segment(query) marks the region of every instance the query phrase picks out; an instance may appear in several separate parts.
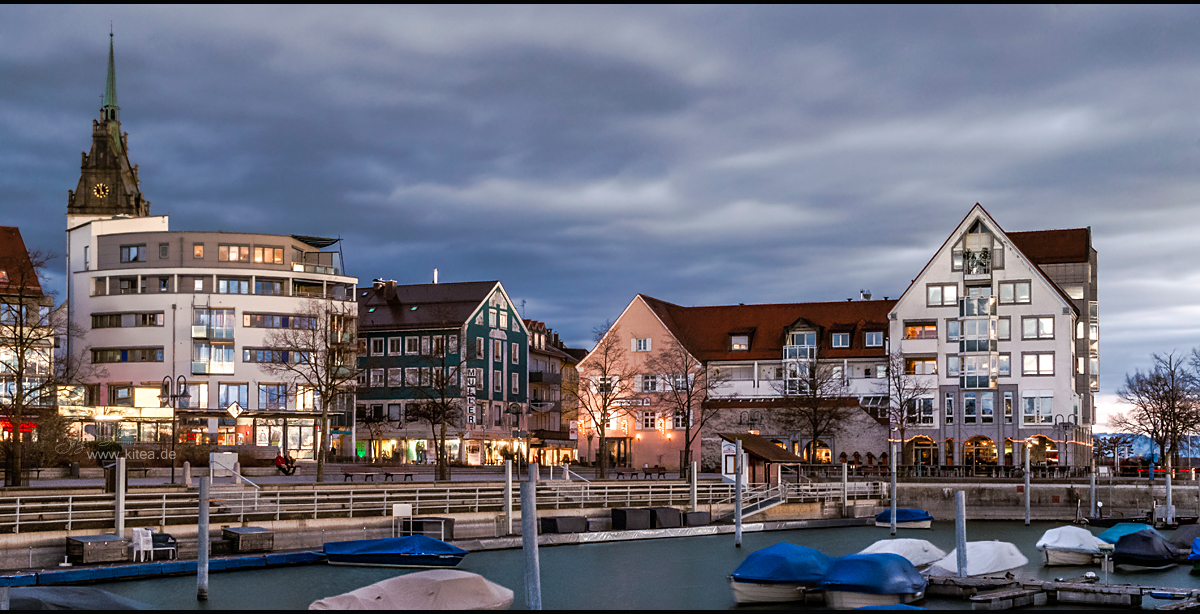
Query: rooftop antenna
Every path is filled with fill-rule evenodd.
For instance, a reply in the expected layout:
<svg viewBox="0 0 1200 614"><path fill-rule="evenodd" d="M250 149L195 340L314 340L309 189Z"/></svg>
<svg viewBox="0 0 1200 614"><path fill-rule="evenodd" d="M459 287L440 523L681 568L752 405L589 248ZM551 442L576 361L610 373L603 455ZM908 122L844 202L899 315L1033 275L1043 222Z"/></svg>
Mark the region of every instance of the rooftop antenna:
<svg viewBox="0 0 1200 614"><path fill-rule="evenodd" d="M868 289L860 290L860 300L870 300L872 296L872 292Z"/></svg>
<svg viewBox="0 0 1200 614"><path fill-rule="evenodd" d="M522 317L523 317L527 316L525 306L526 308L526 301L524 298L521 302L521 310L520 310Z"/></svg>

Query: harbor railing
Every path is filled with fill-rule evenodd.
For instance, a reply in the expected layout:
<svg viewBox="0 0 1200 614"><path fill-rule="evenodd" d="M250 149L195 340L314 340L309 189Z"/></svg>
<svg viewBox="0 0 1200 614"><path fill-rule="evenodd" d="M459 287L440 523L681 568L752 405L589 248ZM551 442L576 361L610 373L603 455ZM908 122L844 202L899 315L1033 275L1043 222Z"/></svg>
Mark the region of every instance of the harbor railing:
<svg viewBox="0 0 1200 614"><path fill-rule="evenodd" d="M411 504L414 515L502 512L504 508L504 484L448 486L414 486L390 488L326 488L305 490L244 488L238 485L214 484L211 496L213 522L383 516L391 513L393 504ZM116 503L112 494L0 497L0 533L113 528ZM639 483L555 481L541 483L537 492L538 509L576 509L624 507L687 506L692 494L688 483ZM176 492L149 493L131 492L125 496L126 526L160 526L196 523L199 507L197 492ZM785 483L771 488L785 492L789 503L841 501L842 483ZM697 503L704 506L732 505L733 484L710 482L697 484ZM885 499L886 487L880 482L847 482L848 499ZM520 505L514 493L514 509Z"/></svg>

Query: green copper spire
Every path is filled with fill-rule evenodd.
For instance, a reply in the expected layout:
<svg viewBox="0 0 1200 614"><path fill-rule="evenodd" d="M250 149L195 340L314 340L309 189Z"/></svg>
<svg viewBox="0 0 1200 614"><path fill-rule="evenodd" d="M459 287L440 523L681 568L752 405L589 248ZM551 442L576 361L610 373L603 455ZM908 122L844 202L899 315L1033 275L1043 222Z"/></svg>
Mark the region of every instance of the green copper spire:
<svg viewBox="0 0 1200 614"><path fill-rule="evenodd" d="M105 119L115 120L119 119L119 107L117 101L114 54L113 43L113 35L110 30L110 53L108 62L107 79L105 91L103 98L102 110L102 114Z"/></svg>

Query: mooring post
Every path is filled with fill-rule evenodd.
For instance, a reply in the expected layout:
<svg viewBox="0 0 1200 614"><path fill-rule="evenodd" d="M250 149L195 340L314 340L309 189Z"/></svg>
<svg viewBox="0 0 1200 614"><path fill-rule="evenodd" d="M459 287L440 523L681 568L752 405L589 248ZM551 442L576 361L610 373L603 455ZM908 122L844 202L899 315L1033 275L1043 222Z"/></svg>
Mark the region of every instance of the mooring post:
<svg viewBox="0 0 1200 614"><path fill-rule="evenodd" d="M891 477L890 478L890 510L891 514L890 527L890 535L894 537L897 533L897 472L896 445L893 439L891 443L889 456ZM889 432L889 439L893 436Z"/></svg>
<svg viewBox="0 0 1200 614"><path fill-rule="evenodd" d="M521 483L520 490L521 504L522 544L524 555L524 568L526 599L526 607L532 610L542 610L542 605L540 579L540 565L538 549L538 523L536 503L536 476L538 468L538 464L529 464L529 479Z"/></svg>
<svg viewBox="0 0 1200 614"><path fill-rule="evenodd" d="M1168 456L1166 466L1167 467L1165 484L1166 488L1166 499L1165 522L1168 524L1174 524L1172 476L1173 469L1170 457Z"/></svg>
<svg viewBox="0 0 1200 614"><path fill-rule="evenodd" d="M503 513L506 530L504 535L511 535L513 531L513 487L512 464L512 460L505 460L505 478L504 501Z"/></svg>
<svg viewBox="0 0 1200 614"><path fill-rule="evenodd" d="M1097 501L1097 491L1096 468L1093 464L1090 480L1090 494L1091 498L1090 511L1090 517L1096 517Z"/></svg>
<svg viewBox="0 0 1200 614"><path fill-rule="evenodd" d="M844 461L842 464L842 517L847 517L848 497L848 464Z"/></svg>
<svg viewBox="0 0 1200 614"><path fill-rule="evenodd" d="M1031 445L1028 441L1026 442L1025 457L1024 485L1025 503L1025 517L1024 522L1025 526L1029 526L1031 518L1030 506L1031 502L1030 474L1031 470L1030 455L1031 457Z"/></svg>
<svg viewBox="0 0 1200 614"><path fill-rule="evenodd" d="M742 515L743 511L742 504L744 466L742 441L740 438L736 440L735 481L735 547L741 548L742 543Z"/></svg>
<svg viewBox="0 0 1200 614"><path fill-rule="evenodd" d="M693 461L691 463L689 475L690 491L690 497L689 501L690 505L690 511L694 512L698 511L698 485L697 462Z"/></svg>
<svg viewBox="0 0 1200 614"><path fill-rule="evenodd" d="M115 514L115 533L117 537L124 538L125 520L126 486L126 457L118 457L116 460L116 491Z"/></svg>
<svg viewBox="0 0 1200 614"><path fill-rule="evenodd" d="M0 586L0 610L4 610L6 611L10 609L10 590L8 586Z"/></svg>
<svg viewBox="0 0 1200 614"><path fill-rule="evenodd" d="M197 533L198 544L197 577L197 600L207 602L209 585L209 556L210 544L209 540L210 508L209 504L210 476L202 476L199 482L199 507Z"/></svg>
<svg viewBox="0 0 1200 614"><path fill-rule="evenodd" d="M960 490L955 492L956 545L957 553L957 557L958 577L964 578L967 577L967 557L965 497L965 491Z"/></svg>

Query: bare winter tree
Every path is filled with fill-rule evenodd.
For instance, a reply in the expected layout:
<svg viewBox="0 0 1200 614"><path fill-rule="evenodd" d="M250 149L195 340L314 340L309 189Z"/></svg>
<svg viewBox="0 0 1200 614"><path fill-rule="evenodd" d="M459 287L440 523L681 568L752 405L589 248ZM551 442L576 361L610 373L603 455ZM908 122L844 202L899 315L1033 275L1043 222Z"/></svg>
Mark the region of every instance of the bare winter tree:
<svg viewBox="0 0 1200 614"><path fill-rule="evenodd" d="M352 392L357 387L358 375L356 355L356 338L357 304L352 301L338 301L330 299L313 299L290 317L289 327L273 329L266 335L265 342L275 352L279 359L262 365L264 371L283 379L288 385L289 393L299 399L311 394L314 405L321 411L317 460L317 482L324 482L324 470L329 444L330 412L338 406L339 398Z"/></svg>
<svg viewBox="0 0 1200 614"><path fill-rule="evenodd" d="M627 400L633 392L634 372L625 357L629 342L612 331L612 322L610 321L593 331L596 345L578 367L580 375L579 385L570 388L564 387L564 393L573 396L582 415L587 417L598 438L598 477L606 479L608 469L607 426L610 420L631 415Z"/></svg>
<svg viewBox="0 0 1200 614"><path fill-rule="evenodd" d="M464 427L462 380L465 376L466 363L470 356L466 348L459 343L460 335L456 332L448 335L435 335L431 337L429 348L422 348L425 366L419 367L419 382L409 382L409 386L416 385L416 393L421 403L409 406L405 420L412 422L424 422L428 424L433 438L438 480L450 480L450 455L446 445L451 429L458 430Z"/></svg>
<svg viewBox="0 0 1200 614"><path fill-rule="evenodd" d="M850 394L849 387L840 367L813 362L796 365L807 372L791 374L796 376L771 384L779 395L779 407L775 410L781 424L805 434L809 441L806 455L809 463L815 462L816 443L836 431L840 424L860 409L857 402Z"/></svg>
<svg viewBox="0 0 1200 614"><path fill-rule="evenodd" d="M1184 358L1173 353L1164 355L1154 353L1152 369L1144 373L1139 370L1127 376L1124 384L1118 392L1118 399L1132 407L1128 411L1116 414L1111 418L1110 423L1116 429L1131 433L1147 435L1158 446L1163 458L1169 462L1178 452L1180 441L1189 434L1200 428L1200 404L1198 400L1198 382L1196 376L1187 368Z"/></svg>
<svg viewBox="0 0 1200 614"><path fill-rule="evenodd" d="M57 419L56 399L59 386L77 382L80 361L66 361L55 355L56 338L73 332L65 329L65 319L53 309L54 294L43 290L44 269L53 257L36 249L27 253L23 248L0 254L0 418L11 431L11 438L3 442L6 469L5 482L8 486L24 485L23 466L26 454L25 446L31 438L32 430L24 425L46 423L48 431L39 433L39 439L46 440L63 429Z"/></svg>
<svg viewBox="0 0 1200 614"><path fill-rule="evenodd" d="M920 420L919 402L934 391L930 378L926 374L916 373L912 365L908 364L901 350L889 353L885 379L877 384L877 392L887 397L887 405L882 409L890 427L898 431L902 449L900 461L904 465L913 465L912 448L903 444L906 440L906 431L918 425Z"/></svg>
<svg viewBox="0 0 1200 614"><path fill-rule="evenodd" d="M1093 436L1093 455L1097 460L1108 459L1114 459L1114 464L1120 450L1132 444L1135 438L1134 434L1124 433L1112 433L1110 434L1101 434Z"/></svg>
<svg viewBox="0 0 1200 614"><path fill-rule="evenodd" d="M707 368L676 340L670 338L643 366L647 372L659 375L662 380L657 400L667 419L682 423L684 431L682 464L680 470L682 476L686 476L691 467L693 443L710 420L725 410L720 406L706 405L705 401L715 392L726 385L729 380L729 376Z"/></svg>

